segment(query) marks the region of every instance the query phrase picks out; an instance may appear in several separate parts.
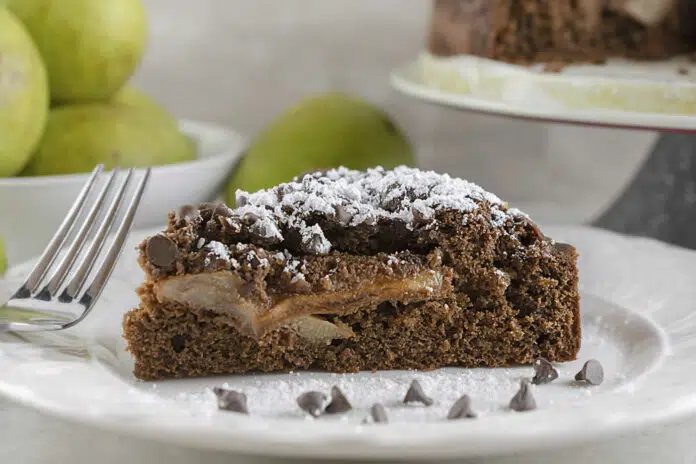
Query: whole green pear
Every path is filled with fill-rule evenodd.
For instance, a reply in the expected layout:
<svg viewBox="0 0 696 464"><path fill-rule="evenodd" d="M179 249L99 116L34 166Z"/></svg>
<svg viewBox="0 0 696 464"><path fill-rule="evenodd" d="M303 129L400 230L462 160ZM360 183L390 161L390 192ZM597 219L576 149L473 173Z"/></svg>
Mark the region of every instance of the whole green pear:
<svg viewBox="0 0 696 464"><path fill-rule="evenodd" d="M140 0L5 0L7 6L24 24L33 38L45 62L50 84L51 99L58 102L79 102L110 99L132 76L144 53L147 33L145 10Z"/></svg>
<svg viewBox="0 0 696 464"><path fill-rule="evenodd" d="M36 151L23 173L28 176L55 175L89 172L99 163L104 163L106 170L116 166L125 167L139 167L154 166L189 161L196 158L196 153L188 138L166 119L127 105L104 103L89 103L56 107L50 112L45 131Z"/></svg>
<svg viewBox="0 0 696 464"><path fill-rule="evenodd" d="M178 122L174 116L170 114L168 110L160 103L145 92L131 85L127 85L118 91L111 101L114 103L124 104L141 110L144 112L151 112L154 117L169 121L174 125L178 125Z"/></svg>
<svg viewBox="0 0 696 464"><path fill-rule="evenodd" d="M39 53L26 29L14 15L0 5L0 177L7 177L15 175L20 172L27 162L43 131L48 111L48 88L46 72Z"/></svg>
<svg viewBox="0 0 696 464"><path fill-rule="evenodd" d="M399 165L414 165L415 159L412 148L406 137L385 112L363 99L341 93L329 93L310 97L301 101L282 114L254 139L235 169L227 185L225 201L234 206L236 189L255 191L289 181L294 177L308 171L342 166L361 170L371 167L382 166L388 169Z"/></svg>

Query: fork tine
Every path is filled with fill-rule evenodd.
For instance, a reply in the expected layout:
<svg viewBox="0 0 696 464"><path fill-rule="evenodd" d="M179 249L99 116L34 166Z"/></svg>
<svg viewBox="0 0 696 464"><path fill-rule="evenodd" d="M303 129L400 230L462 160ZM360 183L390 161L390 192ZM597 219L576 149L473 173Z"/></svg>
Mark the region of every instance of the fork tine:
<svg viewBox="0 0 696 464"><path fill-rule="evenodd" d="M57 269L53 274L48 283L35 297L39 299L49 301L57 291L64 281L67 274L81 250L86 242L87 236L93 227L97 216L119 172L119 168L115 166L106 184L102 189L97 199L91 208L84 222L69 247L68 251L62 260Z"/></svg>
<svg viewBox="0 0 696 464"><path fill-rule="evenodd" d="M116 262L121 252L136 213L138 207L150 176L151 171L149 167L138 185L134 195L125 213L125 216L118 229L115 237L98 273L83 296L81 297L80 302L86 309L83 314L69 325L70 327L82 320L90 311L92 307L91 302L98 298L114 268Z"/></svg>
<svg viewBox="0 0 696 464"><path fill-rule="evenodd" d="M98 176L103 170L103 165L101 164L95 167L63 221L45 249L24 283L13 296L13 298L28 298L36 290L47 271L55 259L61 247L72 227L76 218L82 209L87 198Z"/></svg>
<svg viewBox="0 0 696 464"><path fill-rule="evenodd" d="M109 207L100 224L89 248L86 254L79 265L77 271L60 296L59 301L66 303L71 302L79 292L84 284L105 242L105 238L110 229L125 196L133 175L134 170L130 168L125 179L116 193Z"/></svg>

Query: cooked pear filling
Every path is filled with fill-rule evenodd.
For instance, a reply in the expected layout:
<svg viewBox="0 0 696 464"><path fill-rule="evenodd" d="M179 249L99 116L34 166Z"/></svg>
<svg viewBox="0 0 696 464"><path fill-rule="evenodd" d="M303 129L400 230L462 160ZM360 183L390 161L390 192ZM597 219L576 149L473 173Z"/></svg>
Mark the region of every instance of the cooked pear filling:
<svg viewBox="0 0 696 464"><path fill-rule="evenodd" d="M228 314L236 328L246 334L260 337L266 333L282 326L292 327L301 337L320 343L329 343L335 339L349 338L354 334L350 328L339 323L333 323L314 316L319 315L345 315L386 302L406 303L441 298L451 289L451 282L440 271L424 270L408 277L360 281L347 290L274 297L264 294L251 294L242 280L236 275L226 271L171 277L155 283L155 295L160 302L172 302L200 309Z"/></svg>

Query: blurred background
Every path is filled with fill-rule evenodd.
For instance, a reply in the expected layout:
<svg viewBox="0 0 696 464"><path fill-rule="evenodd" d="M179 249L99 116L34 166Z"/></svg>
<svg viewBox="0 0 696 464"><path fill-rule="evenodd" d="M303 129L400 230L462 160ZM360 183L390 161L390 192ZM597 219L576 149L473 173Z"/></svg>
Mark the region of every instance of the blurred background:
<svg viewBox="0 0 696 464"><path fill-rule="evenodd" d="M431 6L430 1L366 0L284 0L226 1L144 0L150 23L150 44L134 81L169 108L177 116L219 123L251 136L283 110L305 96L321 91L342 90L357 93L383 107L395 118L415 144L421 165L473 180L503 198L541 216L542 222L583 221L593 216L620 192L647 154L656 134L647 132L548 125L473 114L430 105L408 99L389 87L389 71L415 58L423 48Z"/></svg>
<svg viewBox="0 0 696 464"><path fill-rule="evenodd" d="M654 133L541 124L458 111L413 100L390 88L390 72L418 58L424 48L432 5L431 1L309 0L198 0L134 0L105 3L96 0L48 4L48 0L4 0L11 7L3 14L8 25L16 14L18 37L26 26L24 63L36 86L19 93L16 106L5 110L4 138L23 144L0 152L0 178L0 203L0 218L0 236L0 274L7 260L11 266L39 254L65 215L87 176L96 164L144 167L154 165L153 179L136 218L135 227L162 227L168 212L182 204L212 200L218 192L232 205L236 189L251 190L270 187L308 169L340 164L359 169L375 165L412 164L412 151L400 136L403 131L413 147L419 166L471 180L525 211L543 225L589 222L617 197L645 159L656 138ZM158 103L174 116L194 122L194 127L178 127ZM4 60L4 77L10 79L18 72ZM0 55L13 42L0 35ZM232 169L245 146L244 162ZM306 102L316 96L323 100L320 104ZM41 72L44 63L49 86ZM304 104L301 117L295 109ZM26 157L13 161L15 153ZM348 99L330 92L342 92Z"/></svg>

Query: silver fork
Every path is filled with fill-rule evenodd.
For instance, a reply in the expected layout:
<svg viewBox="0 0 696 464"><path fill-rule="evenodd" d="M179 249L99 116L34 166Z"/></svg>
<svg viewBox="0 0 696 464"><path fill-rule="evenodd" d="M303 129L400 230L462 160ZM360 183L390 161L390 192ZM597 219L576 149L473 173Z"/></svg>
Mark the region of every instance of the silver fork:
<svg viewBox="0 0 696 464"><path fill-rule="evenodd" d="M0 333L9 331L16 332L59 330L71 327L83 320L93 308L112 272L123 247L150 176L149 167L137 185L129 203L123 212L123 217L106 252L102 252L121 209L134 175L134 169L129 169L114 194L109 196L117 184L119 168L113 169L104 187L99 192L78 228L75 220L85 209L98 176L103 172L103 165L98 165L92 173L55 234L25 281L6 303L0 305ZM79 264L75 264L100 216L102 221L94 231L93 237ZM68 235L77 228L73 240L68 243ZM95 264L99 256L103 256L101 263L96 269ZM62 253L62 258L57 265L52 265ZM104 207L110 197L111 201Z"/></svg>

